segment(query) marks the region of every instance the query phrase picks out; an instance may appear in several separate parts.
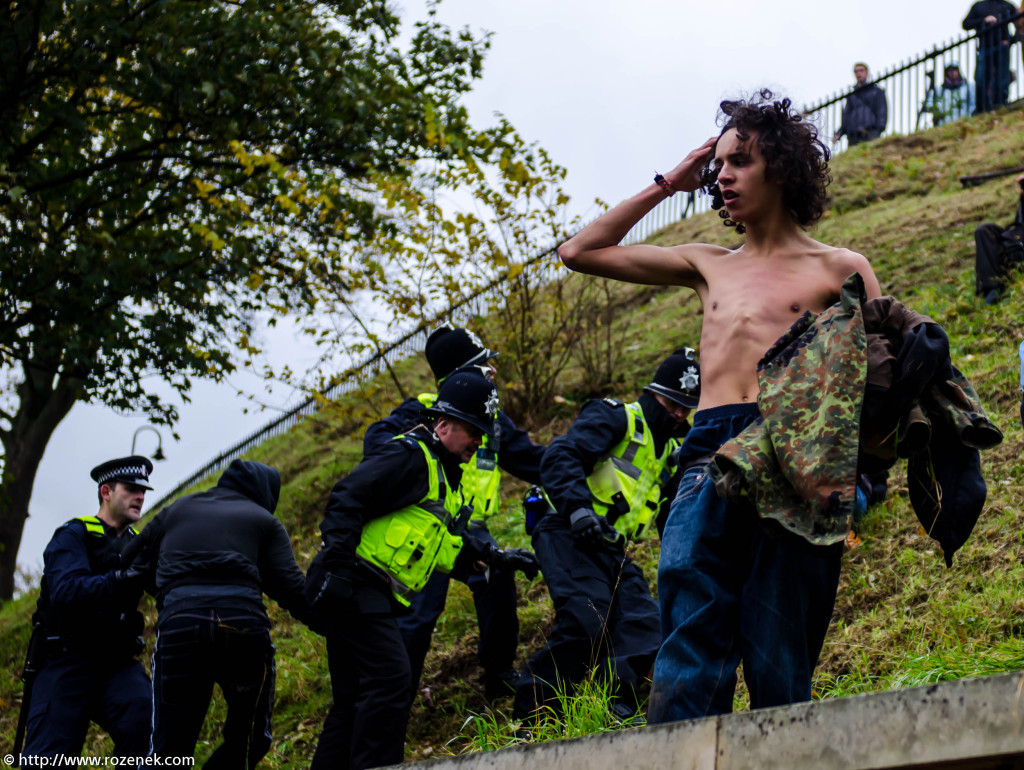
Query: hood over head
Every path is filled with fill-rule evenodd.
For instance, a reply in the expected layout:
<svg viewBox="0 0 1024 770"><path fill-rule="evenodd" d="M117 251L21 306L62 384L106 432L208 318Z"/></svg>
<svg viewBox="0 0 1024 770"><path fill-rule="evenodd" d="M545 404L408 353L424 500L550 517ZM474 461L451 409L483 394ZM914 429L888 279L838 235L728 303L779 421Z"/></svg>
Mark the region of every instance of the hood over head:
<svg viewBox="0 0 1024 770"><path fill-rule="evenodd" d="M279 497L281 485L280 472L275 468L258 462L235 459L223 473L217 483L217 487L229 489L245 496L271 513L275 511Z"/></svg>

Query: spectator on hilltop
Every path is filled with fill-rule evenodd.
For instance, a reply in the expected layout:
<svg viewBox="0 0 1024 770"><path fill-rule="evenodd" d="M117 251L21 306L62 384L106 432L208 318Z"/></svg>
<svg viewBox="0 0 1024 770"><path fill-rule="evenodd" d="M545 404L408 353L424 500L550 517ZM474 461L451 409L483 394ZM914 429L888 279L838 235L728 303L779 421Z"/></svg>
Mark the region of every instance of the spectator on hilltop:
<svg viewBox="0 0 1024 770"><path fill-rule="evenodd" d="M1009 56L1010 46L1014 37L1008 22L1017 15L1017 10L1008 0L980 0L972 5L961 26L964 30L977 32L978 48L975 74L976 96L976 114L984 113L1006 104L1011 77L1009 66Z"/></svg>
<svg viewBox="0 0 1024 770"><path fill-rule="evenodd" d="M936 126L948 121L955 121L973 114L975 107L975 92L974 85L964 79L961 74L958 62L953 61L947 64L945 68L943 81L940 87L932 92L928 105L928 111L933 115L933 122Z"/></svg>
<svg viewBox="0 0 1024 770"><path fill-rule="evenodd" d="M887 101L884 91L874 83L869 82L869 69L865 63L860 62L855 64L853 70L856 81L854 89L849 95L843 108L841 125L834 135L833 141L837 141L846 134L850 146L878 138L885 129L887 122Z"/></svg>
<svg viewBox="0 0 1024 770"><path fill-rule="evenodd" d="M993 223L985 223L975 228L976 256L976 295L983 296L986 305L993 305L1001 300L1006 290L1006 283L1010 270L1024 263L1024 174L1016 178L1021 194L1015 218L1012 223L1005 228Z"/></svg>

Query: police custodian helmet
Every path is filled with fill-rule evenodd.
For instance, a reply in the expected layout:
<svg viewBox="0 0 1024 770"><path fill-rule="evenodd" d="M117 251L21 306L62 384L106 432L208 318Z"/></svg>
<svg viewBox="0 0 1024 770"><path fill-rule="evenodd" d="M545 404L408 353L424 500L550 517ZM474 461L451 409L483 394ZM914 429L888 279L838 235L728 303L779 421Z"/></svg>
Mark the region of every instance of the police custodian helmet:
<svg viewBox="0 0 1024 770"><path fill-rule="evenodd" d="M463 328L455 328L446 325L434 330L427 339L425 355L436 380L440 382L460 368L468 366L482 364L487 360L498 355L495 351L489 350L473 332Z"/></svg>
<svg viewBox="0 0 1024 770"><path fill-rule="evenodd" d="M494 422L499 410L499 402L496 386L479 371L478 367L467 367L455 371L442 383L433 406L426 411L433 416L446 416L463 420L489 435L493 434Z"/></svg>
<svg viewBox="0 0 1024 770"><path fill-rule="evenodd" d="M129 484L133 484L150 490L154 489L149 483L149 475L153 469L153 463L144 456L134 455L126 457L109 460L93 468L90 473L91 478L100 486L118 481Z"/></svg>
<svg viewBox="0 0 1024 770"><path fill-rule="evenodd" d="M675 350L659 367L652 382L643 389L649 392L659 394L683 406L692 409L697 407L700 396L700 378L699 365L694 356L694 349L683 347Z"/></svg>

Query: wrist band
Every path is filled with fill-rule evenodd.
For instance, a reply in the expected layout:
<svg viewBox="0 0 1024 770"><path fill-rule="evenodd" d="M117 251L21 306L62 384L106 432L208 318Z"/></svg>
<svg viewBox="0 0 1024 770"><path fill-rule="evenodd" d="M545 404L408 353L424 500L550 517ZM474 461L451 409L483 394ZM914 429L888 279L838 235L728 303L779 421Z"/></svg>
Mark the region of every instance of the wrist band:
<svg viewBox="0 0 1024 770"><path fill-rule="evenodd" d="M667 192L669 197L673 195L677 192L676 188L662 175L656 172L654 179L654 182Z"/></svg>

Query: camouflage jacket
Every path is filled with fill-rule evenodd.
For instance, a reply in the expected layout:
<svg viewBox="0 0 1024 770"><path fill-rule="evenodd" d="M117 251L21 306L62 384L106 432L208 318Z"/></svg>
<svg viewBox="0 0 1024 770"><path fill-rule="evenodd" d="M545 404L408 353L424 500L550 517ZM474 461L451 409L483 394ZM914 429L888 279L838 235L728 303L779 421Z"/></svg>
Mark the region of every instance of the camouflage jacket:
<svg viewBox="0 0 1024 770"><path fill-rule="evenodd" d="M721 498L754 507L762 518L772 520L817 545L842 541L849 529L855 507L859 430L866 369L866 338L862 317L863 281L857 273L843 283L840 301L816 317L807 311L758 363L760 419L719 448L708 470Z"/></svg>
<svg viewBox="0 0 1024 770"><path fill-rule="evenodd" d="M942 545L947 563L972 530L986 498L978 451L1000 444L1003 435L987 417L971 384L950 362L948 336L929 317L914 313L890 296L864 302L863 281L855 274L844 283L840 301L817 317L805 314L768 352L758 365L760 419L719 449L709 471L721 496L731 501L754 506L762 518L773 520L817 545L841 541L850 527L855 499L855 480L858 469L875 471L891 467L899 458L910 458L909 483L912 506L928 533Z"/></svg>

